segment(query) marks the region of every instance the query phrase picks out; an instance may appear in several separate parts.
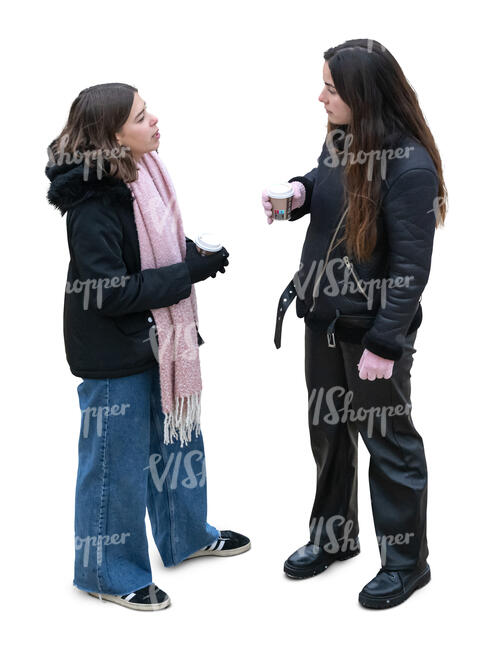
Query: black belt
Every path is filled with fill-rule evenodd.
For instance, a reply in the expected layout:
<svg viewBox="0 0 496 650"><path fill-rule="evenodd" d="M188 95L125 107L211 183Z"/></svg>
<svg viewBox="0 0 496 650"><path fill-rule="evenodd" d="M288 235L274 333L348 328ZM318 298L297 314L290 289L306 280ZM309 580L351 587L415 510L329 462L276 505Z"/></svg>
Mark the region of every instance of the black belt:
<svg viewBox="0 0 496 650"><path fill-rule="evenodd" d="M292 279L283 292L280 297L278 305L274 341L275 345L278 350L281 346L281 340L283 319L287 309L296 296L296 291L293 279Z"/></svg>
<svg viewBox="0 0 496 650"><path fill-rule="evenodd" d="M329 347L335 347L335 327L339 318L343 325L351 327L366 328L372 325L376 316L342 315L339 309L336 309L336 315L327 327L327 338ZM281 347L282 326L285 313L296 296L296 291L293 278L281 294L278 305L274 341L277 350Z"/></svg>

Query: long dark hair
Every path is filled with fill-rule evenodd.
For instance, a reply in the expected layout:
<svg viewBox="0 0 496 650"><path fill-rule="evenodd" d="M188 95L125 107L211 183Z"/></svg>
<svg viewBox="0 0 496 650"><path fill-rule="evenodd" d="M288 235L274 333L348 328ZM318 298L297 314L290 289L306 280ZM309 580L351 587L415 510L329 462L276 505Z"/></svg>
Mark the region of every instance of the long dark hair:
<svg viewBox="0 0 496 650"><path fill-rule="evenodd" d="M120 146L115 137L115 133L119 131L128 118L137 89L130 85L122 83L107 83L92 86L82 90L72 104L66 124L59 135L49 146L49 156L61 165L64 160L85 159L89 167L95 167L103 162L102 173L116 176L126 182L131 182L137 180L137 170L135 161L129 148Z"/></svg>
<svg viewBox="0 0 496 650"><path fill-rule="evenodd" d="M376 217L380 209L381 176L380 169L381 160L373 160L371 174L367 170L368 165L351 163L360 152L381 151L397 144L399 137L405 133L413 137L426 148L435 165L439 180L436 214L436 226L445 224L447 192L443 177L441 159L432 134L421 111L416 93L407 80L398 63L389 51L377 41L369 39L353 39L324 51L324 58L330 69L335 87L340 97L351 108L351 121L346 131L353 136L348 139L348 157L344 172L346 190L345 197L347 214L345 236L347 251L361 261L369 258L377 241ZM339 132L339 125L328 122L327 132Z"/></svg>

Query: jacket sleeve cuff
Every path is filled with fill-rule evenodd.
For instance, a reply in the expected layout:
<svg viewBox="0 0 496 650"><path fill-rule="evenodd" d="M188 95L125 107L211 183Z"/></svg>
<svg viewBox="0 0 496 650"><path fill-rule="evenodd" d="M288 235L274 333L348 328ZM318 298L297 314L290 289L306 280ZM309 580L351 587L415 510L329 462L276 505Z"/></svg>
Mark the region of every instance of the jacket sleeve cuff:
<svg viewBox="0 0 496 650"><path fill-rule="evenodd" d="M362 338L362 343L367 350L385 359L396 361L402 357L403 353L403 346L399 345L391 345L377 339L368 330Z"/></svg>
<svg viewBox="0 0 496 650"><path fill-rule="evenodd" d="M302 206L298 208L292 210L289 220L290 221L296 220L305 215L310 211L311 198L313 189L313 183L306 178L307 177L297 176L289 179L289 183L297 181L303 184L305 188L305 200Z"/></svg>

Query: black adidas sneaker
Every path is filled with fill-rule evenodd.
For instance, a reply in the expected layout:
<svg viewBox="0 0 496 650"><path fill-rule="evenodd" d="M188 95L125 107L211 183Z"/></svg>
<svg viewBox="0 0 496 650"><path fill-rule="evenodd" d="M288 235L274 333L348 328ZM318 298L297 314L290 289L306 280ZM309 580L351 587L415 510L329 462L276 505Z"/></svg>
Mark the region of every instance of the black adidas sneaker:
<svg viewBox="0 0 496 650"><path fill-rule="evenodd" d="M191 559L195 557L206 556L233 556L248 551L251 547L251 543L249 538L241 534L229 530L220 531L219 537L212 543L200 549L185 559Z"/></svg>
<svg viewBox="0 0 496 650"><path fill-rule="evenodd" d="M132 609L144 611L149 611L163 609L170 605L171 601L168 595L153 583L136 591L125 595L118 596L116 595L87 592L91 596L116 603L125 607Z"/></svg>

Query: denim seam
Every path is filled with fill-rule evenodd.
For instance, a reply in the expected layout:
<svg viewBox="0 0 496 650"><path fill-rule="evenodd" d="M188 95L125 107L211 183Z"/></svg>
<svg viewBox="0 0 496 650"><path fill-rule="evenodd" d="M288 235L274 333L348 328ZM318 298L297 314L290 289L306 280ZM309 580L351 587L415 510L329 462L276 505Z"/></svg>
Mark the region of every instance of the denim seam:
<svg viewBox="0 0 496 650"><path fill-rule="evenodd" d="M149 472L147 483L148 497L150 500L150 505L155 511L156 515L155 519L157 528L157 535L160 537L162 526L161 518L158 516L159 508L156 491L158 492L158 489L154 482L150 473ZM160 438L157 433L158 429L155 415L153 396L151 393L150 398L150 450L153 442L151 438L156 436L160 446ZM163 562L164 566L168 566L167 559L167 555L168 549L159 548L157 541L156 543L159 553ZM164 471L165 473L166 463L163 454L161 452L161 460L164 464ZM167 511L169 511L169 502L167 502ZM171 547L171 541L169 538L169 544ZM168 491L167 493L167 499L169 499ZM165 498L163 494L161 498ZM153 521L152 524L152 531L153 529ZM163 484L162 486L162 493L163 491Z"/></svg>
<svg viewBox="0 0 496 650"><path fill-rule="evenodd" d="M106 465L107 447L107 440L109 417L109 403L110 383L108 378L106 381L106 407L104 417L104 423L102 435L102 442L100 454L102 478L101 483L100 504L97 527L98 531L98 535L103 535L103 524L105 519L107 502L106 484L108 473L108 469ZM96 546L96 571L98 588L99 592L104 593L102 589L104 580L103 573L103 566L104 545Z"/></svg>

